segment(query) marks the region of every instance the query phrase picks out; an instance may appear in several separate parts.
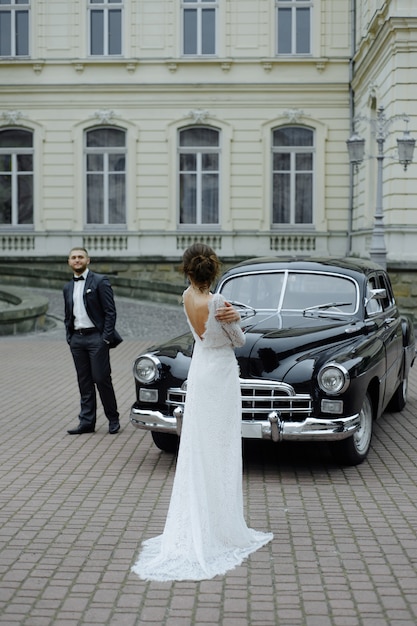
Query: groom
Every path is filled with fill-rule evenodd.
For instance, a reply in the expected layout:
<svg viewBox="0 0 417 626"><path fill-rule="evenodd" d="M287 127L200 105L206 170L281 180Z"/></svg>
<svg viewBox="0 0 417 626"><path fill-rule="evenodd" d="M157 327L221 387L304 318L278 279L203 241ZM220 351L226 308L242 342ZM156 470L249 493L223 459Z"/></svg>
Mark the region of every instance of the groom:
<svg viewBox="0 0 417 626"><path fill-rule="evenodd" d="M65 307L65 318L66 338L72 354L77 374L81 403L78 427L67 431L71 435L95 432L96 420L96 386L99 393L109 425L109 434L116 434L120 429L119 415L111 375L109 349L118 345L123 340L115 329L116 311L112 288L107 277L89 270L90 259L85 248L72 248L69 254L68 263L74 274L72 280L65 285L63 291Z"/></svg>

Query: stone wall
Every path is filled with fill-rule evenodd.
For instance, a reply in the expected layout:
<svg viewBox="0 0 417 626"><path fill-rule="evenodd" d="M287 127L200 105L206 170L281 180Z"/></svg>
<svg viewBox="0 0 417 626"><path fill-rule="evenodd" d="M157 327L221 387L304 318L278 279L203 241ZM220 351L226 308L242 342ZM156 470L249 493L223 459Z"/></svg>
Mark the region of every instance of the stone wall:
<svg viewBox="0 0 417 626"><path fill-rule="evenodd" d="M396 301L401 312L411 317L415 325L417 326L417 267L409 265L403 264L399 266L394 265L388 268L389 273L393 288Z"/></svg>
<svg viewBox="0 0 417 626"><path fill-rule="evenodd" d="M122 296L158 302L177 303L187 283L180 271L181 258L167 259L155 258L139 259L132 259L91 261L91 270L106 274L109 278L116 294ZM0 260L0 275L2 284L60 289L71 278L71 272L65 261L61 257L48 259L36 258L16 261L16 259ZM223 271L242 259L235 259L223 261Z"/></svg>
<svg viewBox="0 0 417 626"><path fill-rule="evenodd" d="M99 260L91 263L91 270L107 274L117 295L151 301L177 304L187 283L179 270L181 258L168 259L154 258L140 259L132 258L120 260ZM40 258L28 259L16 262L16 259L2 260L0 264L1 283L13 285L62 289L64 283L69 280L71 273L65 261L61 257L47 260ZM415 325L417 325L417 267L405 264L397 265L393 264L388 269L397 303L401 312L411 317ZM223 271L243 260L243 258L223 259Z"/></svg>
<svg viewBox="0 0 417 626"><path fill-rule="evenodd" d="M0 336L31 332L35 330L42 330L46 328L46 315L48 308L48 300L40 295L32 295L28 296L27 289L0 285Z"/></svg>

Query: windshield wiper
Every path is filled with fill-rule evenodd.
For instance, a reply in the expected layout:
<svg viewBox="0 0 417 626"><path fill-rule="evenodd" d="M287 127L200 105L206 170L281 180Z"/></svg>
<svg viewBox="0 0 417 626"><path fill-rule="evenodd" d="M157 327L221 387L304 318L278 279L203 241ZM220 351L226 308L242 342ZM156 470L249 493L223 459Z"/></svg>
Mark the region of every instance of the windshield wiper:
<svg viewBox="0 0 417 626"><path fill-rule="evenodd" d="M352 302L329 302L331 303L326 303L305 308L303 311L303 315L310 313L313 314L314 312L321 313L321 312L333 314L338 313L344 313L341 311L327 311L327 309L334 308L339 308L344 306L348 306L352 305Z"/></svg>

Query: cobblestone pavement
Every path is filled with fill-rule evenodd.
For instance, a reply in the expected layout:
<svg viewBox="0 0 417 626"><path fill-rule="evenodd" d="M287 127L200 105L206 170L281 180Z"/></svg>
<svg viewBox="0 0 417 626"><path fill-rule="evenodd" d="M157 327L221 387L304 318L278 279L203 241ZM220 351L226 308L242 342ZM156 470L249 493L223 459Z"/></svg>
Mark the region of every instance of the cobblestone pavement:
<svg viewBox="0 0 417 626"><path fill-rule="evenodd" d="M67 428L76 425L79 400L72 360L63 336L61 293L47 291L58 326L46 332L0 339L1 368L0 517L0 626L145 626L239 626L409 626L417 624L417 446L416 423L417 401L417 366L412 370L408 404L401 414L385 414L377 424L368 461L354 468L339 467L332 462L324 445L268 445L264 442L245 446L244 492L247 521L255 528L274 531L274 541L254 554L235 570L209 581L164 583L144 582L130 571L142 540L162 531L174 476L175 458L154 447L150 434L135 430L128 422L129 409L134 397L132 364L136 354L150 344L185 328L181 307L165 306L117 298L118 326L126 340L112 353L113 378L121 412L122 429L117 436L108 435L104 413L99 412L97 433L73 438L66 433Z"/></svg>

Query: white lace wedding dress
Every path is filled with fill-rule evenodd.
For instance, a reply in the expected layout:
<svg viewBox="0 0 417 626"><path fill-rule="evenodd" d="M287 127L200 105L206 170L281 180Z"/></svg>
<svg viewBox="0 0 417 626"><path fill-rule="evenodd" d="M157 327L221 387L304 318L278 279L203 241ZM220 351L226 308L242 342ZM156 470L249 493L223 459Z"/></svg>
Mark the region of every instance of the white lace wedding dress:
<svg viewBox="0 0 417 626"><path fill-rule="evenodd" d="M243 513L241 434L241 405L238 366L232 346L243 345L245 338L238 323L220 324L215 318L215 310L225 301L221 295L215 294L209 302L209 315L202 340L189 324L196 341L188 377L187 393L178 459L169 509L163 534L145 541L138 560L131 570L144 579L160 581L209 579L236 567L250 554L272 540L272 533L263 533L247 527Z"/></svg>

